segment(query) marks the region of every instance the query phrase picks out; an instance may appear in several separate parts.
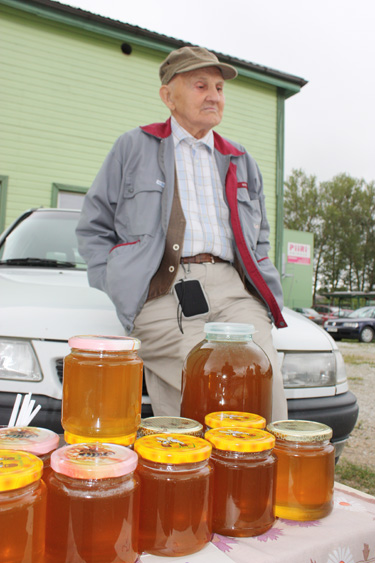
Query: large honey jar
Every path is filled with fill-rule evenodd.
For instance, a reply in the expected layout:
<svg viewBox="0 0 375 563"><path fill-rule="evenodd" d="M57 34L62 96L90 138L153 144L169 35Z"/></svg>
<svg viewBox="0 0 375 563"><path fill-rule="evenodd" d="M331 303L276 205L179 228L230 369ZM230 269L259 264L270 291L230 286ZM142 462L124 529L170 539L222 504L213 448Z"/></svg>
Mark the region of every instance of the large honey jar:
<svg viewBox="0 0 375 563"><path fill-rule="evenodd" d="M135 563L138 556L139 483L134 474L137 463L137 454L130 449L117 444L89 443L64 446L51 454L51 471L46 480L47 489L46 542L46 563L70 563L78 561L88 563L108 562L115 563Z"/></svg>
<svg viewBox="0 0 375 563"><path fill-rule="evenodd" d="M140 480L141 499L140 506L139 550L160 556L182 557L199 551L210 541L212 532L212 468L208 462L212 447L210 443L201 438L176 434L155 434L137 439L134 448L139 456L137 474Z"/></svg>
<svg viewBox="0 0 375 563"><path fill-rule="evenodd" d="M64 360L62 411L62 423L67 443L94 441L112 442L128 445L134 441L141 418L143 363L137 354L140 344L139 340L131 337L77 336L69 339L70 353Z"/></svg>
<svg viewBox="0 0 375 563"><path fill-rule="evenodd" d="M6 449L17 450L31 453L37 456L42 460L44 465L43 476L44 479L50 470L50 457L52 452L57 449L60 440L59 435L49 429L25 426L27 427L12 427L0 429L0 449Z"/></svg>
<svg viewBox="0 0 375 563"><path fill-rule="evenodd" d="M22 562L33 563L44 563L46 502L46 487L41 478L43 470L43 462L37 457L30 453L0 449L0 561L4 563Z"/></svg>
<svg viewBox="0 0 375 563"><path fill-rule="evenodd" d="M213 511L213 532L228 536L247 537L259 535L266 532L273 524L275 520L274 506L275 498L276 470L276 459L272 454L275 438L266 431L258 429L248 429L240 427L215 428L206 432L205 437L213 446L211 460L214 470Z"/></svg>
<svg viewBox="0 0 375 563"><path fill-rule="evenodd" d="M206 323L204 330L206 334L205 339L199 343L190 351L185 360L182 372L182 385L181 416L196 420L203 424L205 415L217 411L238 411L254 413L265 418L267 422L271 420L272 402L272 366L266 353L251 339L255 329L252 325L237 323Z"/></svg>
<svg viewBox="0 0 375 563"><path fill-rule="evenodd" d="M278 469L277 473L275 511L276 516L287 519L300 521L315 520L326 516L332 511L333 505L334 471L334 448L330 441L332 430L329 426L316 422L301 420L276 421L267 426L267 430L275 436L276 440L274 453L278 460Z"/></svg>

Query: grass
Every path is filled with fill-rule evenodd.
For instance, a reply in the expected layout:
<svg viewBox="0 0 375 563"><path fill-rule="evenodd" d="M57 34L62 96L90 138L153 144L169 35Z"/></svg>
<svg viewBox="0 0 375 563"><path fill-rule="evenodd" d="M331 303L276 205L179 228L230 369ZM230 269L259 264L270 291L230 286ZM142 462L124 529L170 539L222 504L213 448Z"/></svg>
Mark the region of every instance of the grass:
<svg viewBox="0 0 375 563"><path fill-rule="evenodd" d="M344 360L346 364L355 365L360 365L367 364L372 367L375 367L375 362L371 359L364 359L363 357L359 357L355 355L347 354L343 354Z"/></svg>
<svg viewBox="0 0 375 563"><path fill-rule="evenodd" d="M372 470L367 467L357 465L341 458L335 469L335 480L340 483L351 487L375 496L375 470Z"/></svg>

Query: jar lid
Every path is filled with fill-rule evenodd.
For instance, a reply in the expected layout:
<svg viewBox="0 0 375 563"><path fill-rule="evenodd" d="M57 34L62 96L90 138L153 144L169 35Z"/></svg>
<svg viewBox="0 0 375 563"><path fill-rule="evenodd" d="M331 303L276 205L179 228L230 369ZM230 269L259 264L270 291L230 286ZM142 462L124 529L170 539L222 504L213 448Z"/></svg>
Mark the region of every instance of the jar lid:
<svg viewBox="0 0 375 563"><path fill-rule="evenodd" d="M271 434L263 430L238 427L231 427L227 428L218 428L210 430L205 433L205 439L212 443L212 444L216 449L237 452L259 452L272 449L275 444L275 437Z"/></svg>
<svg viewBox="0 0 375 563"><path fill-rule="evenodd" d="M140 349L141 344L140 340L136 338L124 336L109 336L87 335L80 335L69 338L68 343L71 348L94 351L131 351Z"/></svg>
<svg viewBox="0 0 375 563"><path fill-rule="evenodd" d="M138 430L140 436L162 433L174 433L197 436L201 436L203 429L203 425L196 421L188 418L167 416L155 416L142 419L142 420Z"/></svg>
<svg viewBox="0 0 375 563"><path fill-rule="evenodd" d="M59 436L54 432L45 428L31 427L25 426L27 427L14 427L4 428L0 430L0 448L3 449L19 450L39 455L47 454L57 448L59 443Z"/></svg>
<svg viewBox="0 0 375 563"><path fill-rule="evenodd" d="M24 452L0 449L0 491L8 491L18 489L26 486L39 480L42 476L44 466L43 461L33 454Z"/></svg>
<svg viewBox="0 0 375 563"><path fill-rule="evenodd" d="M54 451L51 455L51 468L58 473L77 479L103 479L123 476L134 471L137 465L138 457L136 453L130 449L120 445L106 443L93 442L68 445Z"/></svg>
<svg viewBox="0 0 375 563"><path fill-rule="evenodd" d="M205 424L212 429L215 428L228 427L232 427L234 426L244 428L257 428L264 429L266 425L266 418L256 414L238 411L219 411L217 412L210 413L205 416Z"/></svg>
<svg viewBox="0 0 375 563"><path fill-rule="evenodd" d="M134 449L140 456L146 459L157 463L172 464L178 464L193 463L205 460L209 458L211 453L212 447L210 443L201 438L193 436L188 436L175 433L160 433L142 437L135 442Z"/></svg>
<svg viewBox="0 0 375 563"><path fill-rule="evenodd" d="M222 337L226 337L229 339L234 336L239 336L243 337L250 336L256 332L254 326L250 324L238 323L210 322L212 323L205 323L204 328L204 332Z"/></svg>
<svg viewBox="0 0 375 563"><path fill-rule="evenodd" d="M319 442L331 439L333 433L331 428L327 425L318 422L303 420L282 420L271 423L267 426L267 430L277 438L288 441L311 442Z"/></svg>
<svg viewBox="0 0 375 563"><path fill-rule="evenodd" d="M109 443L118 444L124 446L128 446L134 444L137 434L132 432L132 434L115 437L102 437L104 438L83 436L78 435L65 431L64 434L64 439L67 444L76 444L97 442L98 443Z"/></svg>

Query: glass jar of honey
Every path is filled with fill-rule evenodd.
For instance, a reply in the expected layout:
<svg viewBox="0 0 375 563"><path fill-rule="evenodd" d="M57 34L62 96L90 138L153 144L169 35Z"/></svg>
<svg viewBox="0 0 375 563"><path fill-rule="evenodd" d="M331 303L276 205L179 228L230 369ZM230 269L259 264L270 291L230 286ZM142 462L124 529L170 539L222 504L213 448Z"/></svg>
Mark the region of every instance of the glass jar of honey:
<svg viewBox="0 0 375 563"><path fill-rule="evenodd" d="M116 563L135 563L138 556L139 483L134 474L137 463L137 454L128 448L117 444L89 443L65 446L55 451L51 456L52 472L47 478L46 553L45 563L70 563L74 561L83 561L87 563L107 562Z"/></svg>
<svg viewBox="0 0 375 563"><path fill-rule="evenodd" d="M162 416L156 416L143 419L142 420L138 430L138 436L140 437L152 434L167 433L176 433L184 435L188 435L202 437L203 429L203 425L196 421L182 417Z"/></svg>
<svg viewBox="0 0 375 563"><path fill-rule="evenodd" d="M62 411L62 425L66 434L65 439L67 443L73 443L91 441L101 441L127 445L134 441L141 418L143 363L137 354L140 344L139 340L129 337L85 336L78 336L68 339L72 351L64 360Z"/></svg>
<svg viewBox="0 0 375 563"><path fill-rule="evenodd" d="M44 479L50 470L50 457L52 452L57 449L60 440L59 435L52 431L44 428L32 427L27 426L25 427L12 427L0 429L0 449L6 449L17 450L31 453L37 456L42 460L44 465L43 477Z"/></svg>
<svg viewBox="0 0 375 563"><path fill-rule="evenodd" d="M252 325L237 323L206 323L205 328L206 337L191 350L185 359L182 372L182 383L181 416L196 420L203 424L205 415L220 410L226 411L230 410L255 413L264 417L267 421L271 421L272 399L272 366L266 353L251 339L255 329Z"/></svg>
<svg viewBox="0 0 375 563"><path fill-rule="evenodd" d="M245 537L255 536L265 533L273 524L275 520L274 510L276 475L276 459L272 454L275 438L265 430L232 427L212 429L206 432L205 437L213 446L211 460L214 470L213 511L213 532L226 536Z"/></svg>
<svg viewBox="0 0 375 563"><path fill-rule="evenodd" d="M46 501L46 487L41 478L43 471L43 461L32 454L24 452L0 449L0 562L18 562L44 563L45 531Z"/></svg>
<svg viewBox="0 0 375 563"><path fill-rule="evenodd" d="M237 411L220 411L216 412L210 413L205 416L205 422L206 430L217 428L230 427L253 428L264 429L266 425L266 421L264 417L256 414Z"/></svg>
<svg viewBox="0 0 375 563"><path fill-rule="evenodd" d="M212 532L212 467L208 464L211 451L211 444L201 438L176 434L155 434L139 438L135 443L134 449L139 455L137 474L140 480L141 499L140 508L139 549L155 555L179 557L188 555L200 550L210 541Z"/></svg>
<svg viewBox="0 0 375 563"><path fill-rule="evenodd" d="M266 429L276 437L274 453L278 460L278 469L277 473L275 511L276 516L287 519L300 521L315 520L325 517L332 511L333 505L334 471L335 462L334 457L334 448L330 441L332 434L332 429L325 424L302 420L288 420L271 423Z"/></svg>

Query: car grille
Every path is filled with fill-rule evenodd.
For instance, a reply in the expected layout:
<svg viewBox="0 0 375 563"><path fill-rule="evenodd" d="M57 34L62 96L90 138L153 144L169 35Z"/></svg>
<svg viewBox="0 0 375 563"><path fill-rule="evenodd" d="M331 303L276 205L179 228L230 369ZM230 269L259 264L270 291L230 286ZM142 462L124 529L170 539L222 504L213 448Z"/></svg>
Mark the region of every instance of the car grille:
<svg viewBox="0 0 375 563"><path fill-rule="evenodd" d="M55 365L58 378L61 383L62 383L63 379L63 358L59 358L58 360L57 358Z"/></svg>

